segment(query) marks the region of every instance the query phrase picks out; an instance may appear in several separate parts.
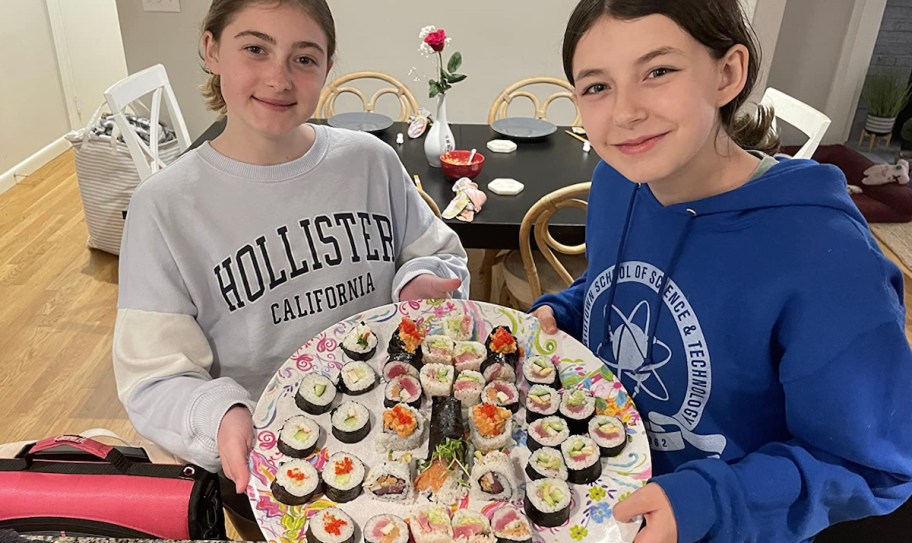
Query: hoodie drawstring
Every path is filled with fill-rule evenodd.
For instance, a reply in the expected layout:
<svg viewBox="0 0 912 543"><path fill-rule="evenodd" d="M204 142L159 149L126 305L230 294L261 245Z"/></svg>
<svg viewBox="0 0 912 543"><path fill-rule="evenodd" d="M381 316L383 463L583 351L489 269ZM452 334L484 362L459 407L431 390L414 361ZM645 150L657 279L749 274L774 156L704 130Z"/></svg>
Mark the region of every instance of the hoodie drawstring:
<svg viewBox="0 0 912 543"><path fill-rule="evenodd" d="M633 211L641 185L637 183L631 196L628 205L621 236L615 259L614 269L611 277L612 287L610 292L606 311L605 324L605 331L602 340L602 345L610 345L611 328L610 324L612 308L616 290L619 267L625 246L632 219Z"/></svg>

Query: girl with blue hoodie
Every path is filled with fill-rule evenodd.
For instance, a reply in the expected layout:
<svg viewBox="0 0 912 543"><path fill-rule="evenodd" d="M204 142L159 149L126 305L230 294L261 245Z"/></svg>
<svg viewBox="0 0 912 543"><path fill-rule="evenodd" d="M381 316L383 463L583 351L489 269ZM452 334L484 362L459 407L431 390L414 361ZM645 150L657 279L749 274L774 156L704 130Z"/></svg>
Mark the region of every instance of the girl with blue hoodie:
<svg viewBox="0 0 912 543"><path fill-rule="evenodd" d="M620 521L644 514L647 523L636 542L750 541L779 542L808 541L829 524L894 511L912 494L912 355L904 332L903 279L896 267L881 254L864 220L847 195L845 178L838 169L808 160L776 160L762 152L744 150L775 148L768 140L771 112L762 109L757 117L735 119L757 80L759 57L754 38L736 0L582 0L572 14L564 37L563 62L590 141L603 160L593 174L587 230L588 272L565 291L543 297L532 306L547 333L560 328L581 339L620 378L646 421L653 457L654 479L614 509Z"/></svg>

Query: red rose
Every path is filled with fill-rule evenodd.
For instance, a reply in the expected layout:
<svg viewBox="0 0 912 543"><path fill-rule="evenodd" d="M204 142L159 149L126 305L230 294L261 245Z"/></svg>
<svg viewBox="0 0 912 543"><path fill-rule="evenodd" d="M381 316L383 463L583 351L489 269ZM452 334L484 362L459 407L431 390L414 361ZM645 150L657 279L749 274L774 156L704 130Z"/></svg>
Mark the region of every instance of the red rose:
<svg viewBox="0 0 912 543"><path fill-rule="evenodd" d="M432 51L439 52L444 49L446 39L446 35L445 30L440 29L430 33L425 37L424 42L434 50Z"/></svg>

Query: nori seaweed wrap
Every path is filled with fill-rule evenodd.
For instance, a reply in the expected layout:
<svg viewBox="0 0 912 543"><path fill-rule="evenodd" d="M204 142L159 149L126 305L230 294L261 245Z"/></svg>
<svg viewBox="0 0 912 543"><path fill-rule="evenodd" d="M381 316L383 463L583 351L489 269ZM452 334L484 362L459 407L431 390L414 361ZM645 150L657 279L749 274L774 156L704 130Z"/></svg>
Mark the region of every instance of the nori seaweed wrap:
<svg viewBox="0 0 912 543"><path fill-rule="evenodd" d="M488 358L482 363L481 370L483 374L484 368L492 363L497 362L507 363L516 369L518 365L520 356L520 351L518 343L510 328L506 326L497 326L491 332L485 340L485 346L488 352Z"/></svg>
<svg viewBox="0 0 912 543"><path fill-rule="evenodd" d="M430 432L428 446L429 458L438 445L443 444L447 438L460 439L465 438L465 429L462 417L461 403L458 399L448 396L433 397L432 406Z"/></svg>

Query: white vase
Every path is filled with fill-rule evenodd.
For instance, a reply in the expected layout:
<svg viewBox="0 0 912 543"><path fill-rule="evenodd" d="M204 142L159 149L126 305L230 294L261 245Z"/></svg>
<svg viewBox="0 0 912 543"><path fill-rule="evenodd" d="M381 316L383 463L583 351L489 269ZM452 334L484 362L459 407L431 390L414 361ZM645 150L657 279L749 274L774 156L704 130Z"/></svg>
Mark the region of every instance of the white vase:
<svg viewBox="0 0 912 543"><path fill-rule="evenodd" d="M429 164L433 167L440 167L440 155L448 151L455 149L455 139L447 121L445 94L440 93L438 96L437 108L433 123L427 133L424 145L425 154Z"/></svg>

